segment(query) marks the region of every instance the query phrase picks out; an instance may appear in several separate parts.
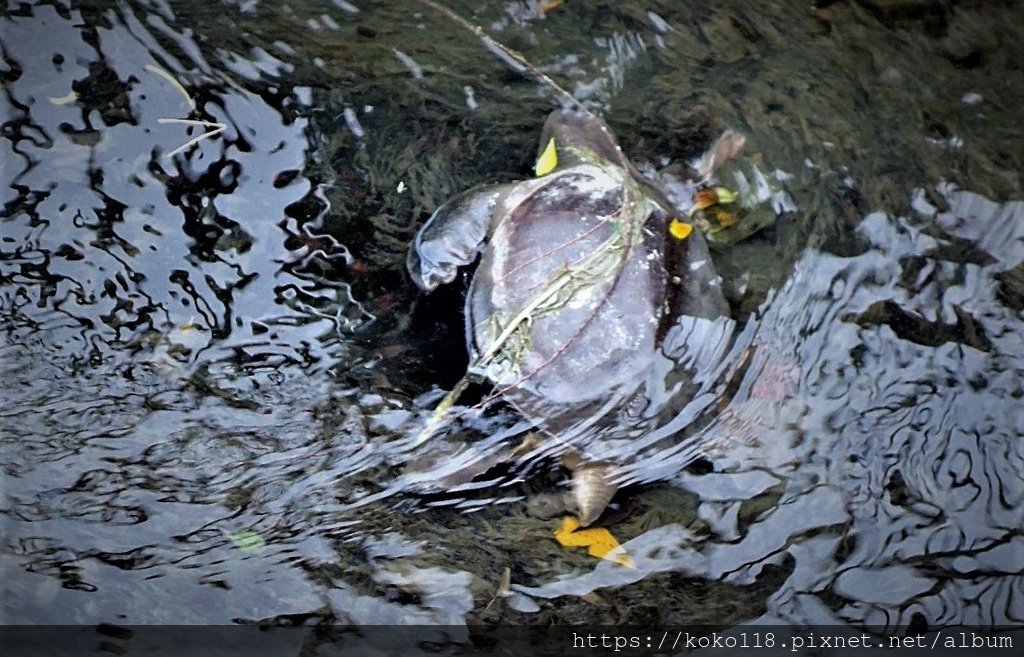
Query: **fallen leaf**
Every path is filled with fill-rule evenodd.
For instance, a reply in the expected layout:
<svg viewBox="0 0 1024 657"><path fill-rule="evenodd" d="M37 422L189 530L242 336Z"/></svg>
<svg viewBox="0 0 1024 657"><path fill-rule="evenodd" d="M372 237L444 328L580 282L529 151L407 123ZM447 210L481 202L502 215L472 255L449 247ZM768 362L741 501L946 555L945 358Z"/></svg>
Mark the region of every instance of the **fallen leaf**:
<svg viewBox="0 0 1024 657"><path fill-rule="evenodd" d="M689 209L688 214L692 217L695 213L715 205L734 203L739 197L738 193L732 191L726 188L722 187L709 188L705 187L697 190L694 195L694 205Z"/></svg>
<svg viewBox="0 0 1024 657"><path fill-rule="evenodd" d="M735 202L739 194L723 187L716 187L714 190L718 204L727 204Z"/></svg>
<svg viewBox="0 0 1024 657"><path fill-rule="evenodd" d="M671 235L677 239L682 240L689 236L693 229L692 224L682 222L675 218L673 218L669 225L669 231Z"/></svg>
<svg viewBox="0 0 1024 657"><path fill-rule="evenodd" d="M244 552L254 552L259 550L265 546L265 540L257 533L248 530L244 530L230 535L231 541L236 547Z"/></svg>
<svg viewBox="0 0 1024 657"><path fill-rule="evenodd" d="M634 562L608 530L604 528L593 528L579 530L579 520L572 516L568 516L563 519L560 527L553 533L557 542L564 547L587 547L590 555L599 558L605 559L626 567L635 568Z"/></svg>
<svg viewBox="0 0 1024 657"><path fill-rule="evenodd" d="M554 138L551 138L535 165L535 174L539 177L547 174L554 170L558 163L556 147Z"/></svg>
<svg viewBox="0 0 1024 657"><path fill-rule="evenodd" d="M715 214L715 218L719 225L723 227L729 227L737 224L739 220L736 214L731 213L719 210Z"/></svg>
<svg viewBox="0 0 1024 657"><path fill-rule="evenodd" d="M689 213L691 216L697 212L718 203L718 195L715 189L709 188L699 188L694 195L694 205L690 208Z"/></svg>

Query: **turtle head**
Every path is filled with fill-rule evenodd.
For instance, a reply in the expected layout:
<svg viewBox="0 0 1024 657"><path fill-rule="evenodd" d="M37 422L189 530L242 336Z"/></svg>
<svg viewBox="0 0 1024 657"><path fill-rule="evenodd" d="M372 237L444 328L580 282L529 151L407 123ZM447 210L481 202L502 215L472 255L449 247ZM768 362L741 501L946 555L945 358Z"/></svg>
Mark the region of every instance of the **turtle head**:
<svg viewBox="0 0 1024 657"><path fill-rule="evenodd" d="M552 140L557 150L557 168L568 168L584 162L607 161L618 162L621 158L619 146L606 125L592 114L576 110L561 109L553 112L549 115L543 128L538 151L538 159L542 158Z"/></svg>

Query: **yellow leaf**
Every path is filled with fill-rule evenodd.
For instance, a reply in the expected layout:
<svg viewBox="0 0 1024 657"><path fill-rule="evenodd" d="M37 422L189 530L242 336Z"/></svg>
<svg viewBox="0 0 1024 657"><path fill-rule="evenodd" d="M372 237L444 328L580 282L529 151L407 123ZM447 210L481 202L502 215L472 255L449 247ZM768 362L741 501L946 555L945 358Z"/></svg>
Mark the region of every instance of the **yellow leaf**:
<svg viewBox="0 0 1024 657"><path fill-rule="evenodd" d="M590 555L599 558L606 559L630 568L635 568L633 561L607 529L603 528L595 528L579 530L579 522L577 518L568 516L563 519L560 527L554 533L554 537L559 544L565 547L587 547Z"/></svg>
<svg viewBox="0 0 1024 657"><path fill-rule="evenodd" d="M547 174L554 170L558 163L556 147L554 138L551 138L535 165L535 174L539 177Z"/></svg>
<svg viewBox="0 0 1024 657"><path fill-rule="evenodd" d="M671 235L677 239L682 240L689 236L693 229L692 224L682 222L675 218L673 218L669 225L669 231Z"/></svg>

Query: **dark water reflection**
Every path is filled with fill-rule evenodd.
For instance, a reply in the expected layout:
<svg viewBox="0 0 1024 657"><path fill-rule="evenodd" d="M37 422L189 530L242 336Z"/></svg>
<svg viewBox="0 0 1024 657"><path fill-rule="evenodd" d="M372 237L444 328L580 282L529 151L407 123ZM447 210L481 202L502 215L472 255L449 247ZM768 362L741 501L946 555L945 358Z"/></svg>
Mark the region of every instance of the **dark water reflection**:
<svg viewBox="0 0 1024 657"><path fill-rule="evenodd" d="M568 6L538 20L527 3L504 3L476 17L603 112L639 161L694 154L725 124L747 131L766 168L784 170L800 211L753 240L719 255L742 326L733 352L753 354L727 408L706 428L711 467L691 468L671 449L645 453L622 468L635 487L622 496L613 529L637 564L634 571L558 547L551 539L564 473L544 460L513 467L500 482L458 495L417 497L407 465L440 454L447 473L508 440L516 420L507 413L471 413L439 444L414 447L416 424L462 372L457 294L418 300L402 273L405 245L425 216L451 193L474 183L522 176L549 100L457 32L443 47L429 33L450 27L414 6L266 7L256 2L197 7L124 3L112 8L18 7L0 18L3 58L1 303L4 622L172 623L252 621L372 623L561 622L739 623L756 619L869 625L1024 622L1024 410L1024 237L1019 90L1007 81L1020 24L1001 5L950 14L938 38L933 23L882 24L851 3L814 15L728 10L683 16L671 5L587 17L592 35L562 29L588 11ZM225 124L224 132L170 157L202 128L159 120L186 118ZM496 596L504 568L510 568L511 592ZM807 53L791 48L797 32Z"/></svg>

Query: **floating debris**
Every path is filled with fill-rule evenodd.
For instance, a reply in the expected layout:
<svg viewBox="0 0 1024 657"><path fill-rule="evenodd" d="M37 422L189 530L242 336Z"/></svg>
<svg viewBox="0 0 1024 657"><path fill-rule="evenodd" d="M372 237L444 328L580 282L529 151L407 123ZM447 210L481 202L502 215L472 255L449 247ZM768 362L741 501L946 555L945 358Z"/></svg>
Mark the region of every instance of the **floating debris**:
<svg viewBox="0 0 1024 657"><path fill-rule="evenodd" d="M344 0L332 0L333 4L337 7L343 11L354 14L360 12L359 8L352 4Z"/></svg>
<svg viewBox="0 0 1024 657"><path fill-rule="evenodd" d="M653 28L663 34L664 34L671 30L671 27L665 19L653 11L649 10L646 15Z"/></svg>
<svg viewBox="0 0 1024 657"><path fill-rule="evenodd" d="M69 104L76 101L78 98L78 94L74 91L70 91L66 96L60 97L49 97L48 99L50 103L61 106Z"/></svg>
<svg viewBox="0 0 1024 657"><path fill-rule="evenodd" d="M227 126L223 123L200 120L173 118L160 118L156 120L162 124L180 124L213 128L189 140L177 148L167 154L167 158L171 158L179 153L184 151L202 140L216 136L225 130Z"/></svg>
<svg viewBox="0 0 1024 657"><path fill-rule="evenodd" d="M343 109L343 117L347 126L356 137L361 139L365 137L365 132L359 121L355 112L350 106Z"/></svg>
<svg viewBox="0 0 1024 657"><path fill-rule="evenodd" d="M478 108L478 104L475 98L475 92L472 86L467 85L463 87L466 98L466 104L469 109L474 110Z"/></svg>
<svg viewBox="0 0 1024 657"><path fill-rule="evenodd" d="M156 74L170 82L182 95L188 104L190 112L195 110L196 106L194 100L185 88L174 76L165 70L158 67L152 64L147 64L144 68L152 73Z"/></svg>
<svg viewBox="0 0 1024 657"><path fill-rule="evenodd" d="M421 66L405 53L397 49L393 49L394 54L399 60L409 71L414 79L423 79L423 71Z"/></svg>

